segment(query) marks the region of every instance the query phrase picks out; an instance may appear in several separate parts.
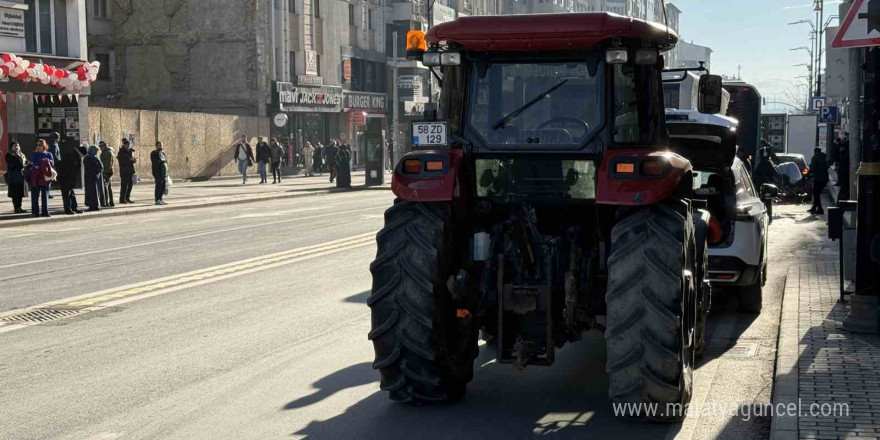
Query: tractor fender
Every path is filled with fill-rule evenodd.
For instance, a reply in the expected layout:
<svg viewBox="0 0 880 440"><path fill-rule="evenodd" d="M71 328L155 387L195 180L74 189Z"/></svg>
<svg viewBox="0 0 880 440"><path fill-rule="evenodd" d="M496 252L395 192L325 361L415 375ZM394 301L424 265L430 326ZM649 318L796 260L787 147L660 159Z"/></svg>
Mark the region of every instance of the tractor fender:
<svg viewBox="0 0 880 440"><path fill-rule="evenodd" d="M635 206L641 206L655 204L675 194L685 177L691 175L692 169L691 163L684 157L672 152L640 149L622 149L618 150L606 150L597 177L596 202L601 204ZM645 162L660 162L661 174L646 175L644 166Z"/></svg>
<svg viewBox="0 0 880 440"><path fill-rule="evenodd" d="M402 200L417 202L432 202L451 201L461 193L459 178L463 160L463 151L459 149L449 149L447 150L421 150L409 152L401 158L396 167L393 174L391 188L396 197ZM406 161L417 160L421 162L420 172L406 172L404 166ZM426 162L443 161L442 170L426 170Z"/></svg>

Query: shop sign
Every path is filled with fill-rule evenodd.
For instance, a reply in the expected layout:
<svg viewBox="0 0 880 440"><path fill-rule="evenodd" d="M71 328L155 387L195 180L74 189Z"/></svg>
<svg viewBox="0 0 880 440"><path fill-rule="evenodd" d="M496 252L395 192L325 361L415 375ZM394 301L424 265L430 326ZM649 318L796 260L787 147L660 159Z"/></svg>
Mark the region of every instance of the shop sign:
<svg viewBox="0 0 880 440"><path fill-rule="evenodd" d="M318 67L318 57L316 52L312 50L305 50L305 71L306 75L310 75L317 76L319 68Z"/></svg>
<svg viewBox="0 0 880 440"><path fill-rule="evenodd" d="M319 76L299 75L297 77L297 85L314 86L323 86L323 78Z"/></svg>
<svg viewBox="0 0 880 440"><path fill-rule="evenodd" d="M303 87L285 82L276 82L276 100L279 110L285 112L338 112L342 111L343 103L343 95L341 87L328 86L312 87Z"/></svg>
<svg viewBox="0 0 880 440"><path fill-rule="evenodd" d="M288 120L288 116L284 113L279 113L274 116L273 121L276 127L281 128L285 126L287 124Z"/></svg>
<svg viewBox="0 0 880 440"><path fill-rule="evenodd" d="M16 9L6 8L0 8L0 36L3 36L19 38L25 38L25 11Z"/></svg>
<svg viewBox="0 0 880 440"><path fill-rule="evenodd" d="M350 81L352 77L352 66L351 59L348 58L343 60L343 76L345 81Z"/></svg>
<svg viewBox="0 0 880 440"><path fill-rule="evenodd" d="M387 108L387 95L379 93L355 92L346 92L345 99L345 109L359 109L385 112Z"/></svg>
<svg viewBox="0 0 880 440"><path fill-rule="evenodd" d="M351 113L351 125L355 126L366 125L366 114L360 111L356 111Z"/></svg>

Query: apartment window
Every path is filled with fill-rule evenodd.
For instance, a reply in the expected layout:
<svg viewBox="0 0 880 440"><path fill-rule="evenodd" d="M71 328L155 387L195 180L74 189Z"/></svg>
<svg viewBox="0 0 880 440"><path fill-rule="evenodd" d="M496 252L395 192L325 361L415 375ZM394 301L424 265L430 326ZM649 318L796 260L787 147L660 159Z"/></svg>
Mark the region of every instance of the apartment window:
<svg viewBox="0 0 880 440"><path fill-rule="evenodd" d="M369 9L368 16L368 29L372 30L374 29L373 20L373 12L375 12L371 9Z"/></svg>
<svg viewBox="0 0 880 440"><path fill-rule="evenodd" d="M108 0L94 0L94 4L93 13L96 18L108 18Z"/></svg>
<svg viewBox="0 0 880 440"><path fill-rule="evenodd" d="M289 9L288 13L295 13L296 11L296 0L289 0L289 6L288 4Z"/></svg>
<svg viewBox="0 0 880 440"><path fill-rule="evenodd" d="M297 73L296 72L296 53L295 51L291 51L289 55L289 74L291 79L295 77L296 77Z"/></svg>
<svg viewBox="0 0 880 440"><path fill-rule="evenodd" d="M354 5L349 3L348 8L349 22L350 26L355 26L355 12Z"/></svg>
<svg viewBox="0 0 880 440"><path fill-rule="evenodd" d="M25 48L27 52L48 54L60 56L68 56L68 43L67 0L25 0L28 9L25 13Z"/></svg>
<svg viewBox="0 0 880 440"><path fill-rule="evenodd" d="M111 80L110 69L110 55L105 53L96 53L95 58L100 64L100 66L97 77L97 80L104 80L109 81Z"/></svg>
<svg viewBox="0 0 880 440"><path fill-rule="evenodd" d="M321 56L320 54L316 54L317 68L317 76L321 76Z"/></svg>
<svg viewBox="0 0 880 440"><path fill-rule="evenodd" d="M320 0L312 0L312 7L313 17L315 18L319 18L321 17L320 12Z"/></svg>

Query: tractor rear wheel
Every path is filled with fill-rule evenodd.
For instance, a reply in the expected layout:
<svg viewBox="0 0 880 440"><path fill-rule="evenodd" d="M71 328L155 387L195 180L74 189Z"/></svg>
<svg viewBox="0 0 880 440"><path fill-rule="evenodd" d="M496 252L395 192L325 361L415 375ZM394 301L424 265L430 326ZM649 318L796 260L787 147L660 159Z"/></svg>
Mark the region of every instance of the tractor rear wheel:
<svg viewBox="0 0 880 440"><path fill-rule="evenodd" d="M452 262L452 207L447 203L421 203L398 201L385 212L385 226L377 235L377 256L370 268L373 276L372 293L367 301L372 313L372 328L369 335L375 350L374 368L380 370L380 388L388 391L392 400L411 402L425 402L459 400L464 396L466 384L472 379L474 359L477 353L477 331L473 316L465 309L456 309L446 286Z"/></svg>
<svg viewBox="0 0 880 440"><path fill-rule="evenodd" d="M679 199L659 204L627 209L620 214L611 234L611 254L608 260L607 316L606 343L610 398L615 403L643 404L639 416L662 421L675 421L683 418L691 398L695 344L696 298L693 274L695 246L690 208Z"/></svg>

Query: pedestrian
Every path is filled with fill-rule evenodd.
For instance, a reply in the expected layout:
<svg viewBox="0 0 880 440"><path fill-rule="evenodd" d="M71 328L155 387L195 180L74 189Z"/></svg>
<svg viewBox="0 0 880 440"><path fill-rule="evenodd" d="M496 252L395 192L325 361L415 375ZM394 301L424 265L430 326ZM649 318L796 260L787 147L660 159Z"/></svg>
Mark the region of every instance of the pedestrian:
<svg viewBox="0 0 880 440"><path fill-rule="evenodd" d="M328 169L330 176L329 182L334 182L337 173L336 168L336 156L338 152L338 141L334 139L330 143L324 150L324 159L325 167Z"/></svg>
<svg viewBox="0 0 880 440"><path fill-rule="evenodd" d="M764 183L775 184L780 181L780 175L771 158L772 154L770 148L765 147L760 150L760 157L761 159L752 175L754 186L760 190L761 187Z"/></svg>
<svg viewBox="0 0 880 440"><path fill-rule="evenodd" d="M48 210L48 196L49 184L57 178L57 173L54 169L54 156L48 152L48 146L45 140L39 139L36 145L35 150L31 157L32 168L28 174L28 183L31 189L31 212L34 217L50 217Z"/></svg>
<svg viewBox="0 0 880 440"><path fill-rule="evenodd" d="M267 165L269 165L271 157L269 144L265 142L263 137L258 137L256 148L256 159L258 166L258 171L261 179L260 184L267 183Z"/></svg>
<svg viewBox="0 0 880 440"><path fill-rule="evenodd" d="M238 169L242 177L242 184L246 184L247 180L247 174L248 168L252 166L255 158L252 148L247 141L246 135L242 135L235 147L234 160L238 164Z"/></svg>
<svg viewBox="0 0 880 440"><path fill-rule="evenodd" d="M736 156L742 161L746 168L750 175L753 171L751 160L751 158L747 150L740 146L737 147Z"/></svg>
<svg viewBox="0 0 880 440"><path fill-rule="evenodd" d="M387 143L387 155L385 163L385 169L388 171L393 171L393 162L394 146L393 141L389 140Z"/></svg>
<svg viewBox="0 0 880 440"><path fill-rule="evenodd" d="M15 214L26 213L22 208L22 201L24 197L24 187L25 181L24 174L25 166L31 163L27 160L22 152L18 142L13 141L10 145L9 150L5 156L6 172L4 176L7 186L7 196L12 199Z"/></svg>
<svg viewBox="0 0 880 440"><path fill-rule="evenodd" d="M74 148L73 154L68 154L59 162L57 183L60 188L60 194L65 214L72 215L82 213L78 208L78 204L74 190L76 186L80 174L83 156L85 156L87 152L84 148L79 146Z"/></svg>
<svg viewBox="0 0 880 440"><path fill-rule="evenodd" d="M282 162L285 156L285 148L278 142L276 138L271 138L270 153L271 168L273 176L273 184L281 183L281 172L280 170Z"/></svg>
<svg viewBox="0 0 880 440"><path fill-rule="evenodd" d="M337 166L336 186L340 188L351 188L350 160L352 152L350 146L345 142L340 148L339 152L336 155L336 168Z"/></svg>
<svg viewBox="0 0 880 440"><path fill-rule="evenodd" d="M304 157L305 176L308 177L314 175L314 154L315 150L311 143L307 141L302 149L303 159Z"/></svg>
<svg viewBox="0 0 880 440"><path fill-rule="evenodd" d="M123 138L122 144L116 157L119 165L120 177L121 184L119 200L121 204L133 203L130 197L136 173L135 168L135 164L137 161L135 149L132 146L130 140Z"/></svg>
<svg viewBox="0 0 880 440"><path fill-rule="evenodd" d="M318 175L323 175L323 163L324 148L322 143L317 142L315 147L313 168L314 172L320 174Z"/></svg>
<svg viewBox="0 0 880 440"><path fill-rule="evenodd" d="M83 158L84 178L83 182L85 198L85 203L88 207L88 211L101 211L101 203L104 198L104 169L102 161L98 156L99 150L97 146L91 145L87 151L87 155Z"/></svg>
<svg viewBox="0 0 880 440"><path fill-rule="evenodd" d="M111 180L115 172L116 164L116 152L103 141L99 142L100 154L100 159L103 166L103 173L102 177L103 181L103 197L101 201L101 206L107 206L111 207L115 206Z"/></svg>
<svg viewBox="0 0 880 440"><path fill-rule="evenodd" d="M813 200L812 205L808 212L820 215L824 213L821 202L821 195L825 187L828 183L829 179L828 169L829 167L825 153L822 152L822 149L817 147L814 151L814 154L810 162L809 169L807 177L812 177L813 181L812 196Z"/></svg>
<svg viewBox="0 0 880 440"><path fill-rule="evenodd" d="M58 163L62 160L61 152L59 142L60 138L60 134L56 132L50 133L50 139L47 150L53 157L53 161L52 166L56 168L58 167ZM48 188L48 198L53 198L53 195L51 193L52 184L50 181Z"/></svg>
<svg viewBox="0 0 880 440"><path fill-rule="evenodd" d="M163 142L159 141L156 144L156 148L151 153L152 176L153 176L155 183L155 205L166 205L163 199L166 186L166 181L168 174L167 158L165 152L163 151L164 147Z"/></svg>

